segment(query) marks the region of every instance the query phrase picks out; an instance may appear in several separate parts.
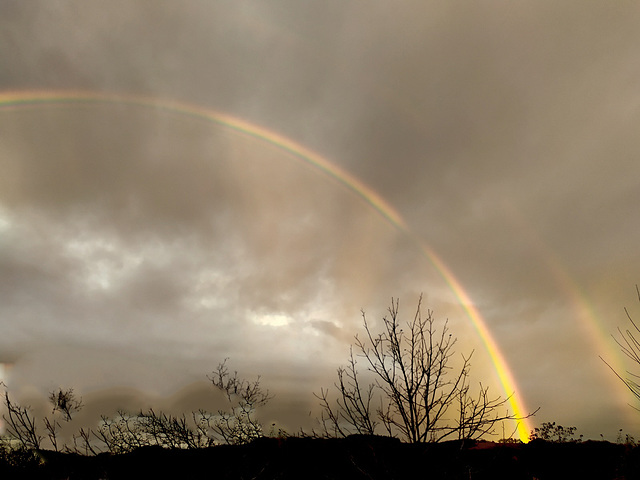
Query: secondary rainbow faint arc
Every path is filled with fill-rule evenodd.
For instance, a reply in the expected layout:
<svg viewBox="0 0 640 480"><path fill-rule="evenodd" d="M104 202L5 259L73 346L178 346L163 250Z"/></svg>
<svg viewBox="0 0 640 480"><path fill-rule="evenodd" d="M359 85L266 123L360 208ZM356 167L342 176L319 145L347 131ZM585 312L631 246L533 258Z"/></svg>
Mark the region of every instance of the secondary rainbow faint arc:
<svg viewBox="0 0 640 480"><path fill-rule="evenodd" d="M515 381L501 352L491 334L483 318L460 283L446 265L427 244L411 231L402 217L389 203L376 192L357 178L325 158L288 138L265 128L226 114L199 106L172 100L167 100L144 96L82 91L55 91L28 90L0 92L0 108L23 107L44 105L95 104L115 103L168 111L202 119L223 126L269 143L314 166L339 182L373 207L395 227L414 241L444 279L462 305L480 337L490 357L514 415L521 418L526 416L527 409L519 396ZM527 441L530 429L527 419L523 419L518 422L517 431L521 440Z"/></svg>

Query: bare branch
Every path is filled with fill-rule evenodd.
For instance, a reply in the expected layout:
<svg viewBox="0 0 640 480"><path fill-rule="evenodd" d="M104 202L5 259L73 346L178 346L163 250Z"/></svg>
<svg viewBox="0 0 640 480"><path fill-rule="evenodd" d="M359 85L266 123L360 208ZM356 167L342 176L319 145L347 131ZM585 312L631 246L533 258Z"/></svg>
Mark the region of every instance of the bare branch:
<svg viewBox="0 0 640 480"><path fill-rule="evenodd" d="M356 363L352 348L347 366L338 368L338 400L331 406L324 389L318 396L323 410L321 422L326 432L342 436L354 431L358 433L374 433L378 424L371 417L370 406L376 394L379 398L379 407L375 413L388 435L400 437L412 443L442 440L453 435L463 438L474 438L493 433L496 423L506 420L519 420L507 412L499 413L508 403L508 399L490 398L487 387L481 385L477 396L472 396L468 382L472 353L462 357L462 364L455 371L451 364L456 340L449 332L448 322L438 331L431 311L422 312L420 296L415 313L407 324L401 325L399 318L399 300L392 298L387 315L382 318L381 333L374 333L363 311L362 316L365 335L355 337L354 345L358 355L364 359L376 383L365 389L359 384ZM458 408L458 421L452 421L450 412Z"/></svg>
<svg viewBox="0 0 640 480"><path fill-rule="evenodd" d="M253 382L238 378L238 372L230 373L226 364L228 359L225 359L208 378L214 386L224 393L229 403L229 410L220 410L217 417L210 417L210 429L221 437L225 443L236 444L246 443L263 436L263 429L261 424L255 416L256 409L263 406L274 397L261 388L259 375Z"/></svg>
<svg viewBox="0 0 640 480"><path fill-rule="evenodd" d="M83 406L82 399L76 398L74 390L72 388L65 390L59 389L50 393L48 398L53 407L53 414L57 411L61 413L66 421L70 421L73 414L81 410Z"/></svg>
<svg viewBox="0 0 640 480"><path fill-rule="evenodd" d="M625 313L634 330L627 329L623 331L618 327L619 339L612 335L612 337L619 347L622 352L636 365L640 365L640 342L636 336L640 334L640 328L633 319L628 310L624 308ZM640 385L632 378L640 378L640 375L627 371L625 376L621 375L615 368L600 356L601 359L626 386L637 400L640 400ZM640 302L640 290L637 284L636 289L638 299ZM633 408L638 409L638 408L631 405Z"/></svg>
<svg viewBox="0 0 640 480"><path fill-rule="evenodd" d="M40 448L42 437L37 430L35 417L30 412L30 406L23 407L11 401L7 390L4 391L4 403L7 411L7 415L3 415L6 425L6 429L9 436L20 443L23 448L36 450Z"/></svg>

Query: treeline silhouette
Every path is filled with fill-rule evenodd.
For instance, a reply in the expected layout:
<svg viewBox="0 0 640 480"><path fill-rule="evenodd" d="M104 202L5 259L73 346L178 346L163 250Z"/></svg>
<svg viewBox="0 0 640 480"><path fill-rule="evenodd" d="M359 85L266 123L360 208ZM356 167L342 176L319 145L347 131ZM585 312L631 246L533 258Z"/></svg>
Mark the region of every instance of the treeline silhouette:
<svg viewBox="0 0 640 480"><path fill-rule="evenodd" d="M386 315L382 318L380 332L374 332L362 311L364 335L355 337L346 366L337 368L336 397L331 397L329 389L322 388L316 394L322 411L316 428L309 432L299 431L295 435L321 438L346 437L352 434L375 435L380 433L410 443L439 442L450 438L475 439L495 433L496 425L503 422L523 420L508 413L506 408L509 398L491 397L488 388L480 385L473 394L469 380L472 353L462 356L461 364L455 367L452 360L457 339L450 333L446 322L438 331L432 311L423 312L421 296L415 311L408 322L401 323L399 317L399 301L392 298ZM251 381L241 378L237 371L231 372L225 359L208 377L213 386L225 395L227 406L214 412L203 410L177 416L150 409L133 413L119 411L115 417L103 416L97 427L81 429L73 434L71 444L60 442L59 431L83 406L82 399L76 397L73 389L59 389L49 394L53 415L44 417L41 425L27 406L16 403L5 389L4 397L7 443L25 449L40 450L45 442L52 450L89 454L102 452L123 453L145 446L157 446L170 448L202 448L223 444L238 445L247 443L264 436L264 427L255 413L273 398L260 384L260 377ZM364 373L360 371L357 358L364 364Z"/></svg>
<svg viewBox="0 0 640 480"><path fill-rule="evenodd" d="M422 312L420 299L414 313L407 323L399 321L399 301L394 298L376 333L362 311L364 335L355 337L346 366L338 367L334 393L324 387L316 394L321 410L316 427L309 431L286 432L273 426L266 432L257 412L274 397L261 384L260 377L248 381L229 369L227 358L206 378L225 398L226 406L213 412L204 409L177 416L150 409L134 412L118 411L115 416L102 416L96 426L79 428L67 441L60 434L84 405L73 389L57 389L49 394L51 413L38 419L30 407L17 403L4 386L5 434L0 440L0 477L5 478L135 478L145 477L164 478L188 478L188 472L216 465L210 478L405 478L409 475L432 478L569 478L582 471L578 478L631 478L640 472L640 460L634 437L618 438L618 443L582 441L582 436L575 438L576 428L546 423L532 431L528 445L504 433L497 443L487 442L499 425L521 421L537 412L519 418L509 414L506 408L509 398L493 397L481 383L473 392L469 381L471 352L456 366L452 360L456 343L445 322L439 330L431 311Z"/></svg>
<svg viewBox="0 0 640 480"><path fill-rule="evenodd" d="M527 480L568 479L620 480L640 478L640 448L600 441L572 442L552 442L538 439L525 444L520 442L448 441L433 443L408 444L390 437L354 435L345 438L327 438L293 437L281 438L263 437L243 445L221 445L198 449L164 448L160 446L140 447L123 454L102 453L94 455L48 451L21 451L22 457L3 458L0 462L0 477L14 479L149 479L181 479L200 478L223 479L347 479L354 480L423 478L446 480L489 479Z"/></svg>

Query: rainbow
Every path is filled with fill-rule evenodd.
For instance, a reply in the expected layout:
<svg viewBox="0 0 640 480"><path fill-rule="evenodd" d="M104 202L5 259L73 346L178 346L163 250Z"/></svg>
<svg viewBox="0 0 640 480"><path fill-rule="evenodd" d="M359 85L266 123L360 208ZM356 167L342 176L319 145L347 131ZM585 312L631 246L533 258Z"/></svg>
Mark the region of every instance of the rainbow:
<svg viewBox="0 0 640 480"><path fill-rule="evenodd" d="M528 440L531 427L526 416L528 411L518 391L516 384L505 360L485 321L458 280L446 265L427 244L412 232L400 214L383 198L377 192L343 169L323 157L286 137L265 128L223 113L199 106L172 100L167 100L143 96L81 91L28 91L0 92L0 109L35 107L45 105L104 104L111 103L135 106L189 116L222 126L268 143L313 166L341 184L370 205L390 223L419 246L420 250L436 269L461 303L490 357L514 416L522 419L517 422L517 434L524 443Z"/></svg>
<svg viewBox="0 0 640 480"><path fill-rule="evenodd" d="M522 399L518 393L516 383L505 359L489 330L485 321L460 283L450 270L428 245L411 235L415 242L419 244L425 255L436 268L460 302L479 336L493 364L503 390L507 396L508 402L513 412L514 416L521 419L517 422L516 429L521 441L529 442L529 435L532 430L527 418L528 412Z"/></svg>
<svg viewBox="0 0 640 480"><path fill-rule="evenodd" d="M510 204L505 204L505 211L513 224L524 232L530 243L539 253L539 255L558 287L570 301L576 317L580 320L580 324L589 338L596 352L617 372L625 372L625 362L621 351L612 339L612 332L607 330L586 293L572 278L561 260L553 250L547 245L536 231L527 223L525 218ZM624 383L620 381L615 375L611 375L608 369L603 363L603 371L606 375L610 383L610 388L616 390L619 398L629 398L631 403L637 400L630 393ZM629 409L627 415L630 422L635 421L636 413ZM606 339L610 340L607 344Z"/></svg>

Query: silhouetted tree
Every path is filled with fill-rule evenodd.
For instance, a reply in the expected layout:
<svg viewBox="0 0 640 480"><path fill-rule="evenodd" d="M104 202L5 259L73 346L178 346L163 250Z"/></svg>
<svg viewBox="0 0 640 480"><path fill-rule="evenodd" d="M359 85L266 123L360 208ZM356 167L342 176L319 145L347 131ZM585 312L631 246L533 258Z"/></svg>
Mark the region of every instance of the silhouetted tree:
<svg viewBox="0 0 640 480"><path fill-rule="evenodd" d="M581 434L577 439L574 438L577 428L575 427L564 427L553 422L544 422L541 427L537 427L530 433L530 440L540 439L558 443L576 443L581 441L583 436Z"/></svg>
<svg viewBox="0 0 640 480"><path fill-rule="evenodd" d="M65 422L70 422L73 414L81 410L83 406L82 399L77 399L74 392L72 388L66 390L60 389L50 392L48 399L53 406L52 415L54 415L52 418L45 416L43 420L50 441L55 451L59 451L58 440L58 432L61 425L55 415L59 413Z"/></svg>
<svg viewBox="0 0 640 480"><path fill-rule="evenodd" d="M5 388L4 397L4 404L6 408L7 414L2 416L5 421L7 434L13 440L18 442L22 448L26 449L35 450L39 449L43 438L38 431L35 418L29 406L22 406L11 400L8 392Z"/></svg>
<svg viewBox="0 0 640 480"><path fill-rule="evenodd" d="M378 423L372 413L371 405L374 395L374 385L370 384L365 387L361 386L356 366L357 362L353 355L353 347L350 347L350 357L346 367L339 367L337 371L338 381L335 385L339 392L334 407L328 397L329 389L321 389L319 394L314 394L321 402L322 411L320 419L323 431L330 436L340 436L345 437L351 434L361 434L374 435Z"/></svg>
<svg viewBox="0 0 640 480"><path fill-rule="evenodd" d="M200 421L199 414L192 413L192 420L188 419L186 415L176 416L150 410L142 411L135 415L130 415L120 410L115 418L102 417L102 421L94 435L111 453L125 453L143 446L159 446L167 448L199 448L211 446L215 443L214 439L207 435L209 428ZM81 432L80 436L84 441L85 446L95 449L91 444L85 432Z"/></svg>
<svg viewBox="0 0 640 480"><path fill-rule="evenodd" d="M227 410L220 409L217 416L203 417L208 423L214 432L222 438L226 444L243 444L263 436L263 426L256 417L256 409L265 405L272 397L267 390L261 388L259 375L254 382L239 378L237 370L230 374L225 359L208 378L214 386L224 393L229 405Z"/></svg>
<svg viewBox="0 0 640 480"><path fill-rule="evenodd" d="M260 377L253 381L241 379L235 371L231 375L225 359L208 378L214 386L223 392L229 404L227 409L221 409L216 413L200 410L192 413L190 418L184 415L178 416L169 415L151 409L132 415L120 410L115 418L103 416L100 424L93 436L112 453L121 453L128 452L140 447L153 445L171 448L198 448L211 446L218 443L235 444L243 444L263 436L263 426L256 417L256 409L264 405L272 398L268 391L264 391L260 385ZM83 441L84 447L95 451L87 432L82 430L78 439Z"/></svg>
<svg viewBox="0 0 640 480"><path fill-rule="evenodd" d="M66 421L70 421L73 414L81 410L83 406L82 399L76 398L73 388L66 389L68 390L59 389L50 393L48 398L53 407L53 413L60 412Z"/></svg>
<svg viewBox="0 0 640 480"><path fill-rule="evenodd" d="M131 415L119 409L115 418L112 418L102 415L100 424L94 434L95 437L104 444L109 452L117 454L129 452L140 447L151 445L148 436L140 427L139 419L135 415Z"/></svg>
<svg viewBox="0 0 640 480"><path fill-rule="evenodd" d="M29 406L22 406L11 399L5 387L4 398L4 403L7 413L3 417L6 423L6 427L9 438L19 443L23 448L37 450L41 448L43 437L39 432L36 419ZM77 398L72 389L64 390L60 389L49 394L49 400L53 407L52 413L53 417L45 416L42 421L54 451L59 451L58 435L61 425L55 415L59 412L63 417L64 422L68 422L72 419L72 415L82 408L82 400Z"/></svg>
<svg viewBox="0 0 640 480"><path fill-rule="evenodd" d="M363 311L364 338L355 337L355 348L376 381L365 386L361 384L352 349L347 367L338 368L338 399L332 404L325 389L317 394L322 406L321 426L325 435L345 436L350 433L374 434L379 421L389 436L397 436L411 443L439 441L451 436L461 438L475 438L494 432L494 427L498 422L523 419L501 412L509 398L491 398L486 387L481 386L477 397L471 394L468 382L471 354L461 357L461 366L455 372L451 364L456 340L449 332L446 322L438 334L432 313L421 314L421 296L414 317L405 325L401 325L399 318L399 301L392 299L387 316L382 318L382 333L373 332ZM371 406L375 396L380 403L374 412ZM454 409L457 409L457 420L451 420Z"/></svg>
<svg viewBox="0 0 640 480"><path fill-rule="evenodd" d="M199 416L196 412L192 413L192 420L187 420L186 415L176 416L168 415L161 412L157 413L152 409L148 411L139 413L138 420L141 428L151 440L152 444L170 448L198 448L210 446L214 444L214 440L207 436L207 429L199 420Z"/></svg>
<svg viewBox="0 0 640 480"><path fill-rule="evenodd" d="M624 310L632 328L627 328L624 331L618 328L619 339L612 335L612 336L621 349L621 351L637 365L640 366L640 329L634 321L625 306ZM625 378L600 356L603 361L627 387L638 400L640 400L640 375L627 371ZM639 302L640 300L640 291L636 284L636 291ZM639 410L637 407L632 407Z"/></svg>
<svg viewBox="0 0 640 480"><path fill-rule="evenodd" d="M104 450L114 453L125 453L144 446L159 446L169 448L197 448L208 447L219 443L242 444L263 436L263 427L256 415L256 410L266 404L273 397L260 386L260 376L251 381L240 378L237 372L230 373L225 359L208 378L215 387L223 392L229 407L212 413L202 409L187 415L174 416L150 409L131 414L121 410L114 417L102 416L97 428L81 428L77 434L72 435L72 445L60 444L58 437L63 424L72 420L72 416L83 407L82 399L76 397L73 389L59 389L50 393L48 398L53 408L50 416L45 416L40 423L29 406L21 406L10 397L5 385L4 402L6 412L3 416L6 424L6 436L0 446L10 448L15 445L25 450L40 450L46 437L41 434L43 425L53 450L89 454L97 454Z"/></svg>

